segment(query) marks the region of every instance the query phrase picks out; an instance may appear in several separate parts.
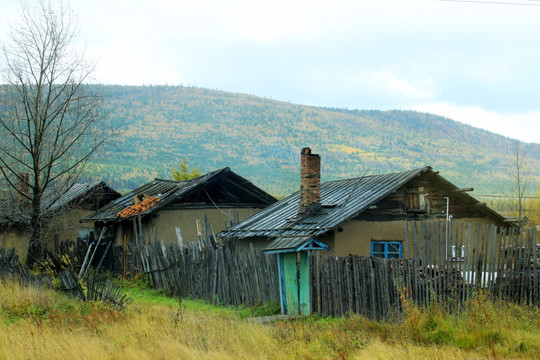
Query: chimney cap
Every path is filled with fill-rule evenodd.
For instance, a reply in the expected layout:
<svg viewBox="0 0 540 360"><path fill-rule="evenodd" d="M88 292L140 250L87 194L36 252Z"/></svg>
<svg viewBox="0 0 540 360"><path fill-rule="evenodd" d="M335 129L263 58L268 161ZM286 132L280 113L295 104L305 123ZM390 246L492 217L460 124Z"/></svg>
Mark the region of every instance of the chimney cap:
<svg viewBox="0 0 540 360"><path fill-rule="evenodd" d="M302 147L301 154L311 155L311 149L308 147L304 147L303 149Z"/></svg>

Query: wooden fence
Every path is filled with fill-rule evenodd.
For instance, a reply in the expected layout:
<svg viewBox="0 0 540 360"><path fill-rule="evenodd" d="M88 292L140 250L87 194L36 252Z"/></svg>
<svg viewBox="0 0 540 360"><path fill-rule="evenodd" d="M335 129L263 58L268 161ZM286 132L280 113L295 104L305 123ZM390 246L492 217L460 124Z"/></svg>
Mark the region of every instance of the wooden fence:
<svg viewBox="0 0 540 360"><path fill-rule="evenodd" d="M470 298L481 291L494 298L500 298L532 306L540 306L540 249L536 241L536 231L532 230L523 233L516 230L500 231L495 227L478 224L457 225L447 236L445 223L410 223L409 228L412 235L403 244L407 254L413 258L382 259L353 256L344 257L324 256L311 257L312 311L324 315L340 316L356 312L372 319L388 318L402 313L402 300L406 298L422 308L436 301L451 311L457 310Z"/></svg>
<svg viewBox="0 0 540 360"><path fill-rule="evenodd" d="M540 256L535 231L520 232L516 230L507 230L480 224L459 224L447 229L444 222L412 222L407 225L408 235L402 245L404 258L387 259L355 256L343 257L312 255L310 259L311 306L312 312L327 316L339 316L357 313L372 319L390 318L402 313L405 298L423 308L435 301L453 311L462 307L465 301L482 290L490 296L540 307ZM253 305L279 301L279 285L276 256L263 254L260 250L251 248L248 252L235 251L229 246L217 246L215 239L208 239L195 242L174 244L158 241L148 244L129 244L130 262L132 267L149 274L154 285L174 295L208 300L214 303L229 305Z"/></svg>
<svg viewBox="0 0 540 360"><path fill-rule="evenodd" d="M64 260L69 254L60 256L49 252L50 258L41 260L41 263L46 264L47 270L57 275L38 275L32 274L26 266L20 264L14 248L5 249L0 247L0 281L6 279L18 282L25 286L32 286L38 288L53 288L53 283L55 276L59 279L61 286L61 290L68 296L72 298L77 298L82 301L100 301L114 309L122 310L134 300L124 294L121 287L113 283L101 274L96 272L91 272L87 278L85 284L87 294L84 292L80 281L72 268L68 268L64 270L55 270L58 260L71 262L73 258ZM63 267L65 263L58 263Z"/></svg>
<svg viewBox="0 0 540 360"><path fill-rule="evenodd" d="M250 306L272 302L279 302L279 282L277 270L277 255L264 255L260 249L251 249L245 252L234 252L230 246L202 246L198 243L193 242L182 244L165 243L161 240L152 243L141 245L134 243L129 244L129 255L131 266L140 269L149 275L155 287L163 289L167 292L174 295L196 299L205 299L215 304L233 305L237 306L243 304Z"/></svg>
<svg viewBox="0 0 540 360"><path fill-rule="evenodd" d="M34 286L38 287L45 286L51 287L52 281L49 277L32 274L26 266L20 264L18 255L16 255L14 248L4 249L6 248L0 248L0 279L8 279L20 282L21 283L26 286Z"/></svg>

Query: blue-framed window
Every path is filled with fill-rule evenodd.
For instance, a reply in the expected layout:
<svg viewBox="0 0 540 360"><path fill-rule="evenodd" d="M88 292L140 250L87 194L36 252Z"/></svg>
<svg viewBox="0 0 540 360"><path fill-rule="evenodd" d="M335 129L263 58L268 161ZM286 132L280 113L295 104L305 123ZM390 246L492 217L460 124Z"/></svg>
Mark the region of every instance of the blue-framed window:
<svg viewBox="0 0 540 360"><path fill-rule="evenodd" d="M402 258L402 246L401 242L389 241L371 241L371 256L385 258Z"/></svg>

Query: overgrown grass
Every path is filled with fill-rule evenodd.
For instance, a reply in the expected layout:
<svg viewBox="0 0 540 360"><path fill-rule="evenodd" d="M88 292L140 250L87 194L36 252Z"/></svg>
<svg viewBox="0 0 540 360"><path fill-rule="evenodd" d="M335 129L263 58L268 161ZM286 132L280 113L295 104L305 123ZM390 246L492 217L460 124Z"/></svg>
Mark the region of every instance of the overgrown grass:
<svg viewBox="0 0 540 360"><path fill-rule="evenodd" d="M470 302L462 314L452 315L435 305L423 313L408 304L406 317L400 322L373 322L359 316L338 319L317 317L264 324L247 321L245 317L270 313L276 309L219 307L204 302L183 300L181 308L177 299L164 297L140 284L131 285L125 289L136 301L123 312L114 311L98 303L84 303L69 299L50 290L40 290L22 287L12 283L0 282L0 359L32 359L36 358L59 359L71 358L78 359L354 359L430 358L435 359L540 358L540 310L508 304L495 304L480 295Z"/></svg>
<svg viewBox="0 0 540 360"><path fill-rule="evenodd" d="M404 321L398 324L391 333L396 334L416 343L429 345L434 344L443 344L466 350L475 350L495 356L517 356L523 354L535 354L536 358L540 358L540 309L523 306L507 302L499 301L494 302L488 299L484 294L480 293L465 304L463 312L453 315L449 313L440 306L436 304L431 305L426 311L421 312L410 304L406 304L407 315Z"/></svg>

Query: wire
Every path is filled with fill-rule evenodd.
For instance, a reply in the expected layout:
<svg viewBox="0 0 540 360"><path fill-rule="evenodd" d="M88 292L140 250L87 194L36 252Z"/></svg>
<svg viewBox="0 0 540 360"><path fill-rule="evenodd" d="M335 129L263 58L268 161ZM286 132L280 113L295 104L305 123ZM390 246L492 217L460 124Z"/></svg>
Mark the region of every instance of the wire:
<svg viewBox="0 0 540 360"><path fill-rule="evenodd" d="M504 195L500 195L482 194L472 194L475 196L489 197L504 198L518 198L517 196L509 195L511 196ZM523 196L520 198L525 199L540 199L540 197L536 196Z"/></svg>
<svg viewBox="0 0 540 360"><path fill-rule="evenodd" d="M528 3L507 2L486 1L474 0L436 0L439 1L452 2L467 3L486 4L491 5L495 4L496 5L508 5L527 6L540 6L540 4ZM527 0L530 1L537 1L535 0Z"/></svg>
<svg viewBox="0 0 540 360"><path fill-rule="evenodd" d="M207 196L213 204L217 210L218 210L225 215L229 217L230 217L230 214L228 214L221 210L213 200L210 196L206 190L204 190Z"/></svg>

